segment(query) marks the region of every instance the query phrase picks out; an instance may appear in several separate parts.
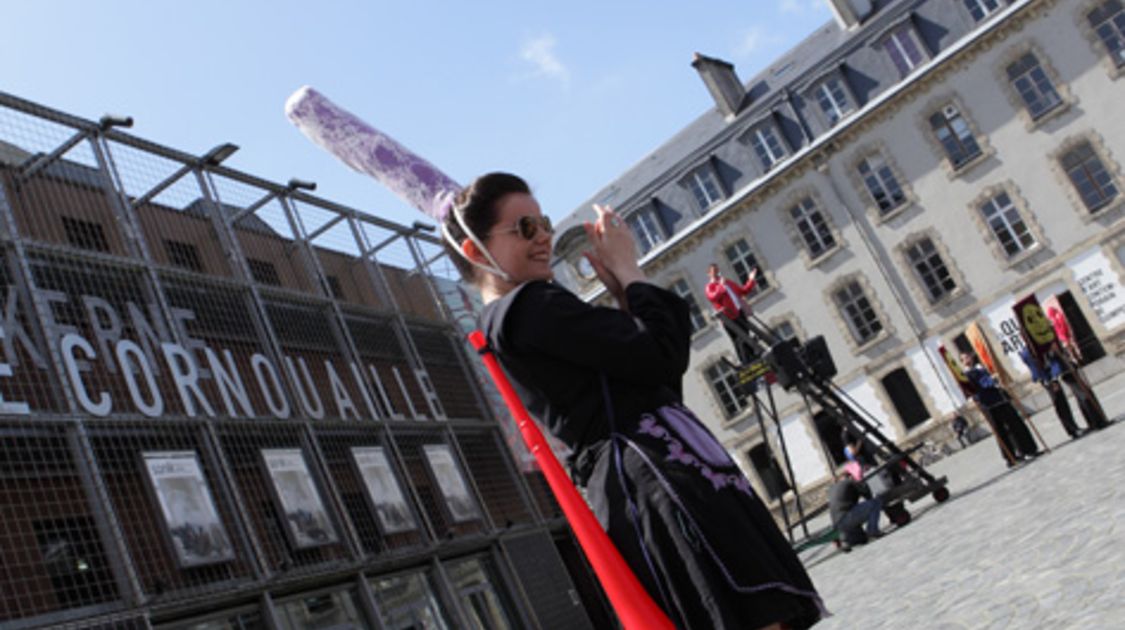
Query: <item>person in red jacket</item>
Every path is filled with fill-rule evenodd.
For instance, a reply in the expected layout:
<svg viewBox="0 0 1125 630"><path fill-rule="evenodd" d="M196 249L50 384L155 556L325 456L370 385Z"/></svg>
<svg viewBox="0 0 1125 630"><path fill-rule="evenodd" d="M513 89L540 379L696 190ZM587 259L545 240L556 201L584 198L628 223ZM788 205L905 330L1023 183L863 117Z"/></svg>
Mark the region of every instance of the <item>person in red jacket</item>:
<svg viewBox="0 0 1125 630"><path fill-rule="evenodd" d="M750 326L746 313L750 308L743 303L743 297L751 293L756 286L757 267L751 271L747 280L744 284L723 278L717 264L712 263L708 268L709 281L706 287L706 296L716 310L725 330L733 343L741 363L745 365L757 359L758 354L748 340L743 338L751 336Z"/></svg>

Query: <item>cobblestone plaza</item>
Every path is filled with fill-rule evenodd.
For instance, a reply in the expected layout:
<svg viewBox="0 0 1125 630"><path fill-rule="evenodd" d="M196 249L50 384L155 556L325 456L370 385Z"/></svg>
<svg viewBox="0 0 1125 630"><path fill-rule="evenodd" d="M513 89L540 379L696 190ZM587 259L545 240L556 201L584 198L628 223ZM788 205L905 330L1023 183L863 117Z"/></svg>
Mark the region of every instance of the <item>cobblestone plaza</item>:
<svg viewBox="0 0 1125 630"><path fill-rule="evenodd" d="M1108 412L1119 420L1108 428L1071 442L1065 436L1052 410L1034 416L1034 422L1053 451L1010 471L1004 467L991 436L931 466L933 474L949 476L952 498L939 506L928 498L910 507L916 520L876 542L844 555L829 545L808 550L801 556L834 616L817 625L824 630L862 626L868 628L1120 628L1125 620L1125 600L1121 595L1125 577L1125 494L1121 483L1125 476L1125 461L1120 454L1125 444L1125 377L1116 376L1096 388Z"/></svg>

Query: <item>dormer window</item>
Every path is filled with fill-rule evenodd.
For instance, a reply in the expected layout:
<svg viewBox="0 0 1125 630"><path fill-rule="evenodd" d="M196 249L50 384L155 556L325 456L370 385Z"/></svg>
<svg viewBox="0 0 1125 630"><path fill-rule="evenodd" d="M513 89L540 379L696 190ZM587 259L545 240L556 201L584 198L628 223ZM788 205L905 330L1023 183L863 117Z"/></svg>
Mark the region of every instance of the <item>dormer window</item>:
<svg viewBox="0 0 1125 630"><path fill-rule="evenodd" d="M892 61L903 77L908 75L926 60L926 56L912 25L908 23L904 23L891 32L883 42L883 46L889 55Z"/></svg>
<svg viewBox="0 0 1125 630"><path fill-rule="evenodd" d="M655 208L645 207L633 212L626 220L633 233L640 254L644 255L650 251L657 245L663 242L666 237Z"/></svg>
<svg viewBox="0 0 1125 630"><path fill-rule="evenodd" d="M848 94L843 77L839 76L834 76L818 84L812 92L821 110L824 114L830 126L835 124L854 109Z"/></svg>
<svg viewBox="0 0 1125 630"><path fill-rule="evenodd" d="M972 16L975 21L979 22L983 20L988 16L997 11L1001 8L1001 0L964 0L964 4Z"/></svg>
<svg viewBox="0 0 1125 630"><path fill-rule="evenodd" d="M700 210L706 211L724 199L724 194L713 167L709 162L692 171L684 181L693 194Z"/></svg>
<svg viewBox="0 0 1125 630"><path fill-rule="evenodd" d="M766 121L752 128L743 138L751 145L762 165L764 171L768 171L778 162L786 157L787 151L783 142L780 130L774 122Z"/></svg>

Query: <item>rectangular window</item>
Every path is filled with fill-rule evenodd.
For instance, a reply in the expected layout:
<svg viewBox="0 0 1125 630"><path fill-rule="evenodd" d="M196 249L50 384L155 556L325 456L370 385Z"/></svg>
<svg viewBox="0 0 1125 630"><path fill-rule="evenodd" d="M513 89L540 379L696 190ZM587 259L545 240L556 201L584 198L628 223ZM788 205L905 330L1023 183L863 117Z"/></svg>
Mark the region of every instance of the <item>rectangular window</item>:
<svg viewBox="0 0 1125 630"><path fill-rule="evenodd" d="M1036 119L1059 106L1062 100L1034 54L1029 52L1007 67L1006 72L1009 80L1019 95L1032 119Z"/></svg>
<svg viewBox="0 0 1125 630"><path fill-rule="evenodd" d="M1120 0L1108 0L1087 14L1089 23L1106 49L1117 67L1125 66L1125 8Z"/></svg>
<svg viewBox="0 0 1125 630"><path fill-rule="evenodd" d="M61 218L68 243L82 249L101 252L109 252L108 242L103 228L99 223L63 216Z"/></svg>
<svg viewBox="0 0 1125 630"><path fill-rule="evenodd" d="M259 284L275 286L281 286L280 278L276 268L272 263L258 259L248 257L246 260L252 276L253 280Z"/></svg>
<svg viewBox="0 0 1125 630"><path fill-rule="evenodd" d="M1089 142L1085 142L1062 156L1061 164L1088 210L1095 211L1109 203L1117 197L1118 190L1102 162Z"/></svg>
<svg viewBox="0 0 1125 630"><path fill-rule="evenodd" d="M740 239L724 249L724 254L731 265L740 283L745 283L749 277L750 272L754 269L760 267L758 262L748 242L744 239ZM759 273L756 278L756 286L749 296L755 295L769 287L768 281L759 268Z"/></svg>
<svg viewBox="0 0 1125 630"><path fill-rule="evenodd" d="M334 275L327 275L326 280L330 291L333 298L337 300L344 300L345 298L344 292L342 286L338 277Z"/></svg>
<svg viewBox="0 0 1125 630"><path fill-rule="evenodd" d="M707 321L700 308L686 280L682 279L677 279L670 287L671 291L682 298L688 303L692 329L692 333L699 331L707 325Z"/></svg>
<svg viewBox="0 0 1125 630"><path fill-rule="evenodd" d="M1036 240L1006 192L1002 192L986 201L979 208L985 222L1002 247L1007 256L1012 257L1029 249L1036 244Z"/></svg>
<svg viewBox="0 0 1125 630"><path fill-rule="evenodd" d="M749 140L763 167L767 171L775 164L786 156L786 151L779 137L779 132L774 124L764 124L752 130L749 135Z"/></svg>
<svg viewBox="0 0 1125 630"><path fill-rule="evenodd" d="M976 21L980 21L1000 8L1000 0L964 0L964 4Z"/></svg>
<svg viewBox="0 0 1125 630"><path fill-rule="evenodd" d="M953 105L946 105L942 110L934 113L930 118L931 128L944 150L954 169L959 168L980 155L981 150L968 124L957 107Z"/></svg>
<svg viewBox="0 0 1125 630"><path fill-rule="evenodd" d="M169 262L173 266L197 272L203 272L203 267L198 249L195 245L179 241L166 239L163 241Z"/></svg>
<svg viewBox="0 0 1125 630"><path fill-rule="evenodd" d="M867 297L858 281L851 281L842 288L835 291L834 298L845 319L851 332L858 343L862 344L874 338L883 328L875 309Z"/></svg>
<svg viewBox="0 0 1125 630"><path fill-rule="evenodd" d="M912 26L906 24L893 31L884 42L884 47L902 76L906 76L924 61L925 57L913 31Z"/></svg>
<svg viewBox="0 0 1125 630"><path fill-rule="evenodd" d="M906 201L906 197L892 170L888 167L881 155L872 155L859 162L858 171L870 196L877 205L881 216L900 206Z"/></svg>
<svg viewBox="0 0 1125 630"><path fill-rule="evenodd" d="M723 200L723 193L713 169L708 165L704 165L691 173L688 178L687 183L693 194L700 209L706 210Z"/></svg>
<svg viewBox="0 0 1125 630"><path fill-rule="evenodd" d="M915 272L925 288L931 302L937 302L951 293L957 286L945 263L930 238L922 238L906 249L908 259Z"/></svg>
<svg viewBox="0 0 1125 630"><path fill-rule="evenodd" d="M794 326L789 320L783 320L772 326L772 333L782 340L787 340L795 338L797 334Z"/></svg>
<svg viewBox="0 0 1125 630"><path fill-rule="evenodd" d="M793 207L789 211L792 218L811 258L815 259L835 246L835 241L827 222L811 198L806 197Z"/></svg>
<svg viewBox="0 0 1125 630"><path fill-rule="evenodd" d="M308 596L299 596L289 601L280 602L276 605L278 624L281 628L290 629L315 627L324 628L347 628L360 627L363 620L354 590L347 590Z"/></svg>
<svg viewBox="0 0 1125 630"><path fill-rule="evenodd" d="M815 91L816 100L831 125L833 125L853 110L847 95L842 79L838 77L833 77L820 84Z"/></svg>
<svg viewBox="0 0 1125 630"><path fill-rule="evenodd" d="M747 407L747 399L736 394L737 376L734 370L723 360L713 364L705 370L705 377L714 394L719 401L727 418L733 417Z"/></svg>
<svg viewBox="0 0 1125 630"><path fill-rule="evenodd" d="M664 232L659 225L659 221L654 211L647 209L642 209L631 214L626 220L635 237L639 253L643 255L665 240Z"/></svg>
<svg viewBox="0 0 1125 630"><path fill-rule="evenodd" d="M438 598L435 593L428 575L419 572L414 574L371 578L371 584L383 628L444 628L451 627Z"/></svg>

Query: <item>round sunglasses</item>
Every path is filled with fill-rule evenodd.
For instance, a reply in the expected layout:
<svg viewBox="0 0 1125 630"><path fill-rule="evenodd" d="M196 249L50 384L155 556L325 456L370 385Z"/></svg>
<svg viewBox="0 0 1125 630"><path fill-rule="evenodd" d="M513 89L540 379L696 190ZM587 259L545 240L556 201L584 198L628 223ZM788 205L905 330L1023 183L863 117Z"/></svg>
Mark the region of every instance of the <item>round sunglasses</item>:
<svg viewBox="0 0 1125 630"><path fill-rule="evenodd" d="M553 234L554 230L550 218L544 215L539 216L533 215L526 215L518 218L513 227L504 229L493 230L488 236L499 233L515 233L527 240L532 240L537 236L540 229L544 230L549 235Z"/></svg>

